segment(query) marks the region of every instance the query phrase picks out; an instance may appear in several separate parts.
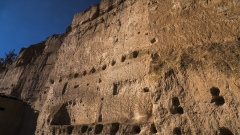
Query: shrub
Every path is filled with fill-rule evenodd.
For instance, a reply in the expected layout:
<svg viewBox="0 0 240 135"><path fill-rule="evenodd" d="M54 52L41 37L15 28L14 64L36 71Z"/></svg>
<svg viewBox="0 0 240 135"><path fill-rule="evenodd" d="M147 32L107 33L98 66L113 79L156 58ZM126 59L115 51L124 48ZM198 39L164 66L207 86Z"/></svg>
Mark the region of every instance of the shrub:
<svg viewBox="0 0 240 135"><path fill-rule="evenodd" d="M5 64L12 63L16 58L17 54L14 53L15 49L11 51L8 52L10 53L5 53L5 62L4 60Z"/></svg>
<svg viewBox="0 0 240 135"><path fill-rule="evenodd" d="M5 65L13 62L16 58L17 54L14 53L15 49L11 51L10 51L7 53L5 53L5 58L0 58L0 66L1 68L5 66Z"/></svg>

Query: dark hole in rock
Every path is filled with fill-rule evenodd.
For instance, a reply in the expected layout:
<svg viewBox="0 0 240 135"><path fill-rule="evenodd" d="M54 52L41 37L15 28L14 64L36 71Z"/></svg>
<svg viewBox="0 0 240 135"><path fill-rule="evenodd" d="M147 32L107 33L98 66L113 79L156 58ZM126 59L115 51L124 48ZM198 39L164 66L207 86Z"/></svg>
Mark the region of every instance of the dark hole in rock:
<svg viewBox="0 0 240 135"><path fill-rule="evenodd" d="M134 51L132 54L133 58L137 58L139 53L139 51Z"/></svg>
<svg viewBox="0 0 240 135"><path fill-rule="evenodd" d="M117 85L115 82L113 85L113 95L117 95L118 94L118 90Z"/></svg>
<svg viewBox="0 0 240 135"><path fill-rule="evenodd" d="M141 130L140 126L136 125L134 126L133 127L133 132L134 134L138 134L142 131Z"/></svg>
<svg viewBox="0 0 240 135"><path fill-rule="evenodd" d="M126 60L126 56L124 54L121 59L121 62L124 62Z"/></svg>
<svg viewBox="0 0 240 135"><path fill-rule="evenodd" d="M59 82L62 82L62 78L61 79L60 77Z"/></svg>
<svg viewBox="0 0 240 135"><path fill-rule="evenodd" d="M67 132L68 134L72 134L72 131L74 127L72 126L68 126L67 128Z"/></svg>
<svg viewBox="0 0 240 135"><path fill-rule="evenodd" d="M47 119L47 123L51 122L50 121L50 119Z"/></svg>
<svg viewBox="0 0 240 135"><path fill-rule="evenodd" d="M87 73L86 69L84 72L83 70L83 75L84 77Z"/></svg>
<svg viewBox="0 0 240 135"><path fill-rule="evenodd" d="M147 87L146 87L142 90L145 92L149 92L149 88Z"/></svg>
<svg viewBox="0 0 240 135"><path fill-rule="evenodd" d="M95 130L94 133L96 134L100 134L101 133L103 129L103 125L102 124L98 124L95 126Z"/></svg>
<svg viewBox="0 0 240 135"><path fill-rule="evenodd" d="M65 83L62 91L62 95L66 93L66 91L68 83Z"/></svg>
<svg viewBox="0 0 240 135"><path fill-rule="evenodd" d="M107 65L103 65L102 70L105 70L107 67Z"/></svg>
<svg viewBox="0 0 240 135"><path fill-rule="evenodd" d="M86 133L86 132L88 128L88 126L84 125L83 127L82 125L81 132L82 133Z"/></svg>
<svg viewBox="0 0 240 135"><path fill-rule="evenodd" d="M177 127L173 129L173 135L181 135L182 134L181 131L180 127Z"/></svg>
<svg viewBox="0 0 240 135"><path fill-rule="evenodd" d="M97 70L93 67L90 72L93 73L97 72L95 71Z"/></svg>
<svg viewBox="0 0 240 135"><path fill-rule="evenodd" d="M80 85L75 85L74 88L78 88L79 86Z"/></svg>
<svg viewBox="0 0 240 135"><path fill-rule="evenodd" d="M177 113L179 114L183 114L184 112L182 107L180 106L178 107L177 108Z"/></svg>
<svg viewBox="0 0 240 135"><path fill-rule="evenodd" d="M212 87L210 90L211 95L214 96L219 96L220 92L219 88L216 87Z"/></svg>
<svg viewBox="0 0 240 135"><path fill-rule="evenodd" d="M236 38L239 40L237 41L240 41L240 37Z"/></svg>
<svg viewBox="0 0 240 135"><path fill-rule="evenodd" d="M140 34L140 32L136 33L139 34Z"/></svg>
<svg viewBox="0 0 240 135"><path fill-rule="evenodd" d="M89 83L87 83L87 86L89 86Z"/></svg>
<svg viewBox="0 0 240 135"><path fill-rule="evenodd" d="M0 106L0 111L5 111L5 108L1 107Z"/></svg>
<svg viewBox="0 0 240 135"><path fill-rule="evenodd" d="M74 107L76 105L76 101L74 101L73 104Z"/></svg>
<svg viewBox="0 0 240 135"><path fill-rule="evenodd" d="M44 91L44 95L45 94L48 92Z"/></svg>
<svg viewBox="0 0 240 135"><path fill-rule="evenodd" d="M111 11L113 8L113 6L110 6L107 10L107 12ZM120 25L121 27L121 24Z"/></svg>
<svg viewBox="0 0 240 135"><path fill-rule="evenodd" d="M157 132L157 130L154 124L152 122L151 127L151 133L152 133L156 134Z"/></svg>
<svg viewBox="0 0 240 135"><path fill-rule="evenodd" d="M74 76L74 78L77 78L79 74L77 73L75 73Z"/></svg>
<svg viewBox="0 0 240 135"><path fill-rule="evenodd" d="M173 96L172 101L173 106L177 106L176 107L180 105L180 103L178 97L174 97Z"/></svg>
<svg viewBox="0 0 240 135"><path fill-rule="evenodd" d="M156 38L154 38L149 41L153 44L157 41Z"/></svg>
<svg viewBox="0 0 240 135"><path fill-rule="evenodd" d="M74 76L73 75L71 72L69 75L69 79L70 79Z"/></svg>
<svg viewBox="0 0 240 135"><path fill-rule="evenodd" d="M113 59L111 64L113 67L116 63L115 59L114 61Z"/></svg>
<svg viewBox="0 0 240 135"><path fill-rule="evenodd" d="M182 107L180 105L179 107L175 107L171 109L170 110L171 113L174 114L183 114L184 112Z"/></svg>
<svg viewBox="0 0 240 135"><path fill-rule="evenodd" d="M223 105L225 103L225 99L221 96L217 96L213 97L214 98L210 101L212 102L215 102L216 105L219 106Z"/></svg>
<svg viewBox="0 0 240 135"><path fill-rule="evenodd" d="M155 62L156 64L157 59L158 61L159 55L156 53L152 54L151 53L151 57L154 63Z"/></svg>
<svg viewBox="0 0 240 135"><path fill-rule="evenodd" d="M112 123L112 125L110 129L110 135L114 135L118 132L119 128L119 123Z"/></svg>
<svg viewBox="0 0 240 135"><path fill-rule="evenodd" d="M100 77L99 79L99 83L103 82L102 81Z"/></svg>
<svg viewBox="0 0 240 135"><path fill-rule="evenodd" d="M104 98L101 98L101 100L104 100Z"/></svg>
<svg viewBox="0 0 240 135"><path fill-rule="evenodd" d="M54 80L51 79L50 82L52 84L54 84Z"/></svg>
<svg viewBox="0 0 240 135"><path fill-rule="evenodd" d="M98 122L102 122L102 114L100 114L98 118Z"/></svg>
<svg viewBox="0 0 240 135"><path fill-rule="evenodd" d="M218 130L220 130L220 134L218 135L234 135L230 130L224 127L222 127Z"/></svg>
<svg viewBox="0 0 240 135"><path fill-rule="evenodd" d="M52 119L51 125L70 125L71 122L69 121L71 121L70 116L66 107L67 106L66 102L65 105L64 103L55 115L54 113L53 121Z"/></svg>

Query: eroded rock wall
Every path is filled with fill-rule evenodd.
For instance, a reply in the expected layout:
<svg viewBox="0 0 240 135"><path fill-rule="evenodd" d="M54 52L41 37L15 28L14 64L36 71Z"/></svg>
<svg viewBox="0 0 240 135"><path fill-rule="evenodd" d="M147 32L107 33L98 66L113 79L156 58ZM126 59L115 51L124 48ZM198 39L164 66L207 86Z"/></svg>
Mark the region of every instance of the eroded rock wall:
<svg viewBox="0 0 240 135"><path fill-rule="evenodd" d="M161 1L153 0L102 0L100 4L92 6L85 11L75 15L72 23L65 34L51 36L47 41L23 50L16 62L0 72L1 93L14 95L27 101L33 108L39 112L35 134L157 134L162 135L179 134L240 134L240 120L239 116L240 110L239 92L240 88L240 16L240 2L229 0L208 1L182 0Z"/></svg>

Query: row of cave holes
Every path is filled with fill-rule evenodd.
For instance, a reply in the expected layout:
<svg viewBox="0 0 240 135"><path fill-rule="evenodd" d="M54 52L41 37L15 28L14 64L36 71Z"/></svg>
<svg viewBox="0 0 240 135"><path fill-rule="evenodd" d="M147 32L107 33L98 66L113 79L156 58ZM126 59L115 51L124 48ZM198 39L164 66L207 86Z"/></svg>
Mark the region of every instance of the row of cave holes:
<svg viewBox="0 0 240 135"><path fill-rule="evenodd" d="M118 89L118 85L120 84L114 83L113 84L113 95L117 95L119 93ZM65 83L63 89L62 94L65 94L67 86L68 83ZM149 92L149 88L148 87L144 87L146 88L143 88L143 92L145 93ZM75 85L74 88L74 89L79 87L79 85ZM101 77L98 82L101 83L102 82ZM89 85L88 83L87 86Z"/></svg>
<svg viewBox="0 0 240 135"><path fill-rule="evenodd" d="M119 93L118 88L119 90L118 85L120 84L114 83L113 84L113 95L117 95ZM148 87L144 87L146 88L143 88L143 92L145 93L149 92L149 88Z"/></svg>
<svg viewBox="0 0 240 135"><path fill-rule="evenodd" d="M212 87L210 90L210 92L212 96L211 104L212 103L214 103L218 106L220 106L224 104L225 103L225 99L221 96L219 96L220 92L219 88L215 87ZM173 97L172 100L173 109L172 107L171 110L170 110L172 114L182 114L184 113L183 109L180 105L180 103L178 97Z"/></svg>
<svg viewBox="0 0 240 135"><path fill-rule="evenodd" d="M234 135L228 128L224 127L220 127L219 130L219 135ZM119 128L119 123L112 123L112 125L110 129L110 135L114 135L118 132ZM99 124L95 126L94 134L99 134L101 133L103 129L103 125L101 124ZM137 126L133 126L132 131L133 134L138 134L142 131L141 130L140 126L136 125ZM173 130L173 135L182 135L182 132L180 127L175 127ZM84 126L82 126L81 131L81 133L86 133L87 131L90 132L92 131L92 127ZM154 124L151 124L151 133L156 134L157 132L157 130ZM69 126L67 129L68 134L72 134L73 126ZM55 134L55 130L53 130L53 134ZM58 134L61 134L61 130L60 133Z"/></svg>
<svg viewBox="0 0 240 135"><path fill-rule="evenodd" d="M118 132L119 128L119 123L112 123L110 130L110 135L114 135ZM103 125L101 124L97 124L95 127L94 134L100 134L101 133L103 129ZM87 127L89 126L85 125L83 127L82 125L81 132L82 133L91 132L92 131L92 127Z"/></svg>
<svg viewBox="0 0 240 135"><path fill-rule="evenodd" d="M119 123L112 123L110 130L110 135L114 135L118 132L119 128ZM94 134L99 134L101 133L103 129L103 125L101 124L97 124L95 127ZM139 134L141 131L141 127L139 125L135 125L134 127L133 125L132 132L134 134ZM81 131L81 133L86 133L88 130L88 132L92 131L92 128L85 125L86 126L82 126ZM151 124L151 133L155 133L153 134L157 133L157 130L154 124Z"/></svg>
<svg viewBox="0 0 240 135"><path fill-rule="evenodd" d="M67 81L64 85L62 92L62 94L65 94L68 83ZM100 84L102 81L102 79L100 77L98 81ZM79 85L75 85L74 88L75 89L79 87ZM89 86L89 83L87 83L87 86ZM98 88L97 88L98 90L100 89Z"/></svg>
<svg viewBox="0 0 240 135"><path fill-rule="evenodd" d="M133 58L137 58L139 54L139 51L134 51L133 53L132 51L132 56ZM126 59L126 55L123 55L121 59L121 62L125 62ZM95 67L93 67L90 71L90 73L95 73L96 71ZM111 65L112 66L114 66L116 64L116 60L112 60ZM106 70L107 66L106 64L102 66L102 70ZM87 75L87 71L85 71L87 70L83 71L83 76ZM75 77L75 78L79 76L77 75L73 77Z"/></svg>
<svg viewBox="0 0 240 135"><path fill-rule="evenodd" d="M137 58L139 54L139 51L134 51L133 53L132 51L132 56L133 58ZM121 62L124 62L126 59L126 55L123 55L121 59ZM95 73L96 71L95 67L93 67L90 71L90 73ZM114 66L116 64L116 60L112 60L111 65L112 66ZM102 67L102 70L106 70L107 66L105 63ZM87 70L83 71L82 75L85 76L87 75L87 71L85 71ZM75 73L73 77L76 78L79 76L79 73ZM51 79L50 82L52 84L54 84L54 80ZM62 78L61 79L60 77L59 82L62 82ZM68 75L71 76L71 75L72 74Z"/></svg>
<svg viewBox="0 0 240 135"><path fill-rule="evenodd" d="M120 84L114 83L113 84L113 95L117 95L119 93L118 89L118 85ZM62 95L65 94L68 83L65 83L62 91ZM149 89L150 88L147 87L143 88L143 92L147 93L148 91L149 93ZM74 88L80 87L79 86L79 85L75 85ZM102 80L100 78L98 82L101 83ZM87 85L88 85L88 84L87 83ZM178 100L178 102L179 102L179 101Z"/></svg>
<svg viewBox="0 0 240 135"><path fill-rule="evenodd" d="M119 123L112 123L112 125L110 129L110 135L114 135L118 132L119 128ZM220 134L218 135L233 135L233 134L228 128L224 127L220 127L219 130ZM99 134L101 133L103 129L103 125L101 124L97 124L95 127L94 134ZM139 134L141 131L141 127L137 125L135 125L134 127L133 125L132 132L134 134ZM86 126L82 126L81 131L81 133L91 132L92 131L92 127L89 127L85 125ZM175 127L173 130L173 135L182 135L182 132L180 127ZM151 129L150 127L151 133L156 134L157 132L157 130L154 124L151 124ZM71 134L73 129L73 127L68 127L67 130L69 134Z"/></svg>
<svg viewBox="0 0 240 135"><path fill-rule="evenodd" d="M224 127L220 127L219 130L220 134L218 135L234 135L229 129ZM175 127L173 130L173 135L182 135L182 132L180 127Z"/></svg>

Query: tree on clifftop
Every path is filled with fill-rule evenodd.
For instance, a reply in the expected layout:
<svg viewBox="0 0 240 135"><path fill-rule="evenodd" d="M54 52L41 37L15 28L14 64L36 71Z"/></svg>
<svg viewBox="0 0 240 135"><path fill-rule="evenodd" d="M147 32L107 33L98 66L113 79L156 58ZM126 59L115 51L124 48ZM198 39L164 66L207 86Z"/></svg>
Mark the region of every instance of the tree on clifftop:
<svg viewBox="0 0 240 135"><path fill-rule="evenodd" d="M10 53L5 53L5 60L4 61L6 64L9 63L13 62L16 58L17 54L14 53L15 49L11 51L8 52Z"/></svg>
<svg viewBox="0 0 240 135"><path fill-rule="evenodd" d="M5 65L13 62L16 58L17 54L14 53L15 49L11 51L8 52L10 53L5 53L5 58L0 58L0 67L4 67Z"/></svg>

